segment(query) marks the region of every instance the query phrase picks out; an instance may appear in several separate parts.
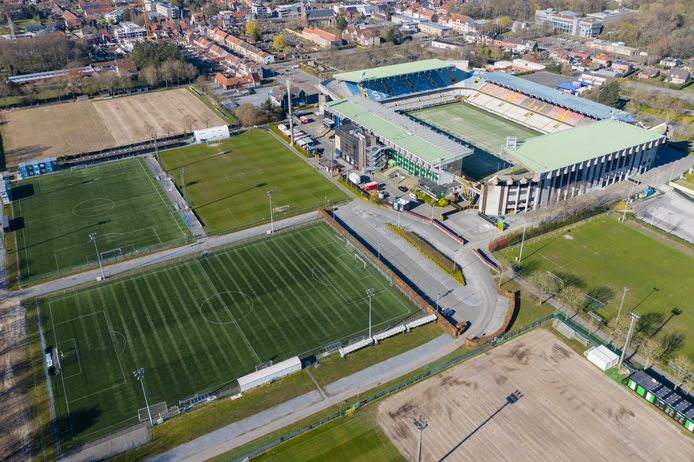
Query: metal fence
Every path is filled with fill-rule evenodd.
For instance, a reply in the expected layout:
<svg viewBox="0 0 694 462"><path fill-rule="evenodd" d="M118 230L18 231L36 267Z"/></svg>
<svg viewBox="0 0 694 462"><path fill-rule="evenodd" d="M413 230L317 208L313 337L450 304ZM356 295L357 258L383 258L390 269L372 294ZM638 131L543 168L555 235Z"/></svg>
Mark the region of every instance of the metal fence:
<svg viewBox="0 0 694 462"><path fill-rule="evenodd" d="M555 318L567 322L554 312L519 329L512 331L468 352L454 358L442 364L436 365L416 375L375 393L374 394L336 412L274 439L269 442L238 457L231 460L234 462L240 462L247 461L262 454L291 439L338 418L352 413L361 407L391 394L463 362L515 337L526 332L551 319Z"/></svg>

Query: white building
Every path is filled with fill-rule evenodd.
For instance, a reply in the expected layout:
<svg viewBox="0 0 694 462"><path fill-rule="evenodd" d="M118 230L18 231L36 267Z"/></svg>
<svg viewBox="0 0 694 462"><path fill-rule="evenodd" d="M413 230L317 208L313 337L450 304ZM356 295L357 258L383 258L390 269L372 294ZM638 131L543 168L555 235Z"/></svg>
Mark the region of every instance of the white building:
<svg viewBox="0 0 694 462"><path fill-rule="evenodd" d="M601 33L603 26L602 22L594 18L581 17L577 13L570 11L564 11L557 13L551 8L543 10L537 10L535 13L535 21L538 23L547 23L555 32L569 34L581 37L588 38L596 37Z"/></svg>
<svg viewBox="0 0 694 462"><path fill-rule="evenodd" d="M230 133L227 125L222 125L220 126L207 128L205 129L196 130L193 132L194 136L195 142L199 144L204 144L222 140L230 137Z"/></svg>
<svg viewBox="0 0 694 462"><path fill-rule="evenodd" d="M179 17L180 13L179 8L167 2L160 2L156 4L156 11L159 15L167 18L168 19L175 19Z"/></svg>
<svg viewBox="0 0 694 462"><path fill-rule="evenodd" d="M138 25L132 22L124 22L117 26L114 30L114 36L119 43L126 44L136 42L142 40L146 37L146 32L145 28Z"/></svg>

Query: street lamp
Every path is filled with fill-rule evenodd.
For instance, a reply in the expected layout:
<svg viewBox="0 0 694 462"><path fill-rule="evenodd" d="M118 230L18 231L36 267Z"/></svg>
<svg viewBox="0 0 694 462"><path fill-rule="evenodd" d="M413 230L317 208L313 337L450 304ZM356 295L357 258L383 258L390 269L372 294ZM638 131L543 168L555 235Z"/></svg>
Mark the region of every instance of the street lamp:
<svg viewBox="0 0 694 462"><path fill-rule="evenodd" d="M144 384L144 378L145 368L140 368L133 372L135 379L141 383L142 389L149 418L150 426L153 426L152 416L150 410L145 389Z"/></svg>
<svg viewBox="0 0 694 462"><path fill-rule="evenodd" d="M267 193L269 200L270 211L271 225L271 233L274 233L274 220L272 202L272 190L267 191Z"/></svg>
<svg viewBox="0 0 694 462"><path fill-rule="evenodd" d="M421 461L422 436L424 430L427 428L428 424L427 420L422 415L418 418L414 419L414 424L419 432L418 436L417 457L417 462Z"/></svg>
<svg viewBox="0 0 694 462"><path fill-rule="evenodd" d="M375 292L373 288L370 288L365 291L369 300L369 317L368 332L368 336L370 340L372 337L372 296L373 298Z"/></svg>
<svg viewBox="0 0 694 462"><path fill-rule="evenodd" d="M441 293L437 293L436 304L436 311L438 314L439 310L439 300L441 296Z"/></svg>
<svg viewBox="0 0 694 462"><path fill-rule="evenodd" d="M90 239L92 240L94 244L98 262L101 274L101 278L105 280L105 275L100 255L97 244L96 238L97 234L96 232L93 232L89 234Z"/></svg>

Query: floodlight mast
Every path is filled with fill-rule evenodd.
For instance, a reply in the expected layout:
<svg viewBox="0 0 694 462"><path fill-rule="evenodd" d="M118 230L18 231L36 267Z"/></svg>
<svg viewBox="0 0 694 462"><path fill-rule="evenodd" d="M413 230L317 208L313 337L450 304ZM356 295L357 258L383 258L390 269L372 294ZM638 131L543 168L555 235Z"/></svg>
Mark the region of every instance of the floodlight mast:
<svg viewBox="0 0 694 462"><path fill-rule="evenodd" d="M421 455L422 441L423 431L428 427L428 423L425 417L421 416L418 418L414 419L414 424L418 431L419 431L418 435L417 458L417 462L421 462Z"/></svg>
<svg viewBox="0 0 694 462"><path fill-rule="evenodd" d="M94 242L95 249L102 279L106 279L102 263L100 254L98 248L96 239L97 233L93 232L89 234L90 239Z"/></svg>
<svg viewBox="0 0 694 462"><path fill-rule="evenodd" d="M135 379L139 381L141 384L147 410L150 426L153 426L153 422L151 413L144 385L144 378L145 368L140 368L133 372Z"/></svg>
<svg viewBox="0 0 694 462"><path fill-rule="evenodd" d="M369 313L368 334L368 338L371 339L372 337L372 298L374 294L375 293L373 288L370 288L365 291L369 300Z"/></svg>
<svg viewBox="0 0 694 462"><path fill-rule="evenodd" d="M617 370L620 370L624 359L633 333L634 327L636 323L640 318L638 314L632 311L630 314L631 317L629 329L626 337L624 346L621 353L617 368Z"/></svg>
<svg viewBox="0 0 694 462"><path fill-rule="evenodd" d="M270 233L274 233L274 219L272 201L272 194L273 192L274 191L270 190L266 193L269 199L270 215L271 224Z"/></svg>

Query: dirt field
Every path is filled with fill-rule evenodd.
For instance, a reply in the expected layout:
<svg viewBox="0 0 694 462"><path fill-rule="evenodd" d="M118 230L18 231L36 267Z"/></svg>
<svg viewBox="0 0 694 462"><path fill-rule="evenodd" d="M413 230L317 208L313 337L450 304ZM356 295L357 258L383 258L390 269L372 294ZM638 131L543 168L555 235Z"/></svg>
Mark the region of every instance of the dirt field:
<svg viewBox="0 0 694 462"><path fill-rule="evenodd" d="M223 120L215 114L186 89L175 89L107 100L74 102L10 111L5 115L6 123L2 127L7 166L16 166L19 162L45 157L75 154L147 140L150 127L156 128L159 136L166 136L206 127L224 124Z"/></svg>
<svg viewBox="0 0 694 462"><path fill-rule="evenodd" d="M653 407L610 379L548 332L541 329L499 347L492 352L455 368L439 377L430 379L383 402L379 407L378 422L408 460L415 460L417 441L413 419L422 415L428 419L428 428L424 431L422 461L504 461L560 460L565 461L633 460L646 461L659 460L694 461L694 439L682 434L676 425ZM517 402L508 405L506 397L518 389L522 395Z"/></svg>

